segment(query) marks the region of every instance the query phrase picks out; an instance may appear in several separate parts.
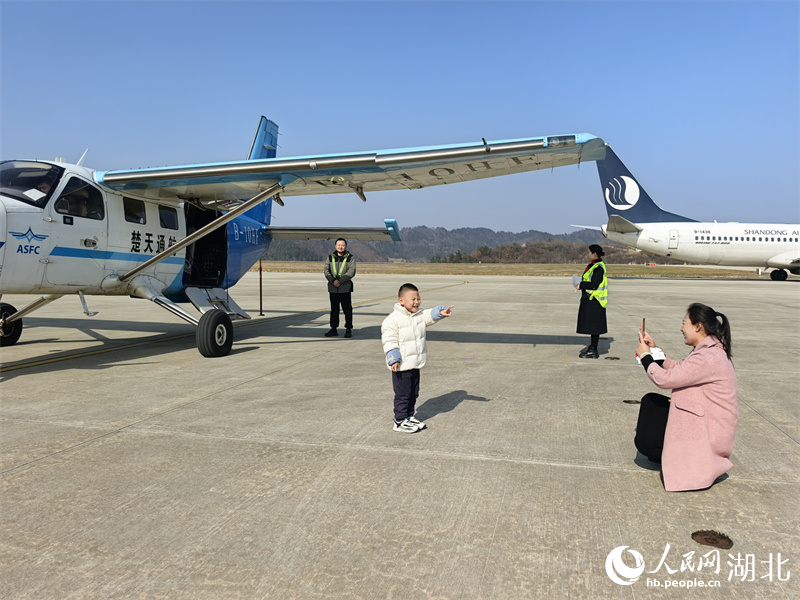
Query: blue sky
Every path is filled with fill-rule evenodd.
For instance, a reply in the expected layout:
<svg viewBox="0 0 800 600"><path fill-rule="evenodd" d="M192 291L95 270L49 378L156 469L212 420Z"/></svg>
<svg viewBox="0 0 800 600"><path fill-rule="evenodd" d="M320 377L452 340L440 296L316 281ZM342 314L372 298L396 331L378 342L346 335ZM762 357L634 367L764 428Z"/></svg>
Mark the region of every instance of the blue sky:
<svg viewBox="0 0 800 600"><path fill-rule="evenodd" d="M101 170L244 159L261 113L280 124L280 156L359 151L585 132L604 137L661 207L696 219L765 222L800 222L798 132L798 73L800 5L797 1L631 2L449 2L220 2L51 2L0 0L0 158L78 159L88 146L87 166ZM288 198L286 208L275 208L275 225L375 226L391 216L403 226L486 227L498 230L568 232L572 223L598 225L607 220L595 166L591 164L428 189L371 194L366 205L354 195Z"/></svg>

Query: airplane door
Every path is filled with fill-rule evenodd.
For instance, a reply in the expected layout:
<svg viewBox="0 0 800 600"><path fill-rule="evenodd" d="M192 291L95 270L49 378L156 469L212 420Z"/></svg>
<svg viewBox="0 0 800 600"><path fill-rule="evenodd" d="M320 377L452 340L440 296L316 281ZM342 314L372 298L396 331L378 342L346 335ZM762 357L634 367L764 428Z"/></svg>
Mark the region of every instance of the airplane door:
<svg viewBox="0 0 800 600"><path fill-rule="evenodd" d="M678 244L679 234L678 230L672 229L674 230L670 230L670 233L668 249L678 249Z"/></svg>
<svg viewBox="0 0 800 600"><path fill-rule="evenodd" d="M48 205L52 222L52 240L51 251L45 273L45 278L50 284L74 286L84 288L100 284L105 274L107 239L107 224L105 199L103 193L89 182L79 177L72 175L56 199Z"/></svg>

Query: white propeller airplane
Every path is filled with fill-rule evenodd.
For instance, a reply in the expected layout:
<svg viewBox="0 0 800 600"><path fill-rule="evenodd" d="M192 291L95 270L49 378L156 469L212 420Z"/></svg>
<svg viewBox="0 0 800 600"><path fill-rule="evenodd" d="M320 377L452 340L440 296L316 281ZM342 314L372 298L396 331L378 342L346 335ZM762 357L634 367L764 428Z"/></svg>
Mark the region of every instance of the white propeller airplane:
<svg viewBox="0 0 800 600"><path fill-rule="evenodd" d="M698 222L682 216L667 212L658 207L610 147L606 147L605 158L597 160L598 172L610 221L599 229L607 239L646 251L696 264L765 268L772 268L770 278L781 282L788 278L787 270L795 275L800 275L800 224L773 224Z"/></svg>
<svg viewBox="0 0 800 600"><path fill-rule="evenodd" d="M32 160L7 160L0 165L0 294L37 294L38 298L19 310L7 303L0 303L0 347L16 344L24 326L21 318L67 294L78 294L88 316L85 294L144 297L197 327L196 342L202 356L227 356L233 343L232 320L250 318L226 293L263 255L273 239L336 239L400 240L396 221L387 220L383 229L270 227L272 200L282 206L284 197L350 192L365 200L367 192L419 188L569 165L601 158L605 142L589 133L455 145L276 159L278 126L262 116L246 161L98 172L78 165ZM189 301L202 313L199 319L178 304Z"/></svg>

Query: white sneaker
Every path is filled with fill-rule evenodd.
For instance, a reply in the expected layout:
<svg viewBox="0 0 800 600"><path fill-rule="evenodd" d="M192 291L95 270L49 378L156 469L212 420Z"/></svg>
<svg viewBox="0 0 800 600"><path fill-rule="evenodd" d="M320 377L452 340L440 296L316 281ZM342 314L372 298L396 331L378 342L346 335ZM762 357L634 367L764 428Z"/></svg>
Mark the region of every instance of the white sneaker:
<svg viewBox="0 0 800 600"><path fill-rule="evenodd" d="M419 420L413 415L409 417L406 420L415 425L421 430L426 428L426 423L423 422Z"/></svg>
<svg viewBox="0 0 800 600"><path fill-rule="evenodd" d="M406 419L399 423L395 422L393 429L395 431L407 433L414 433L419 431L420 427L412 422L408 419Z"/></svg>

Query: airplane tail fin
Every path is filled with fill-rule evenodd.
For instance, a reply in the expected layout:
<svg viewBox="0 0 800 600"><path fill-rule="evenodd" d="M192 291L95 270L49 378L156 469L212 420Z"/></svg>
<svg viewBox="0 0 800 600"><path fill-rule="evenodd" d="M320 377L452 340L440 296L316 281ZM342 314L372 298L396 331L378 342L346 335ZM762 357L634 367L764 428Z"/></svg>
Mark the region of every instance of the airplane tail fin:
<svg viewBox="0 0 800 600"><path fill-rule="evenodd" d="M610 221L612 217L618 216L631 223L676 222L691 222L695 220L664 211L655 203L610 147L606 145L606 155L604 159L596 161L601 185Z"/></svg>
<svg viewBox="0 0 800 600"><path fill-rule="evenodd" d="M278 125L265 117L261 116L257 130L253 140L247 160L254 160L272 158L276 158L277 150Z"/></svg>
<svg viewBox="0 0 800 600"><path fill-rule="evenodd" d="M255 160L275 158L277 153L278 125L265 117L261 115L258 127L251 145L247 160ZM272 201L266 201L256 206L245 213L248 217L265 224L269 225L271 218Z"/></svg>

